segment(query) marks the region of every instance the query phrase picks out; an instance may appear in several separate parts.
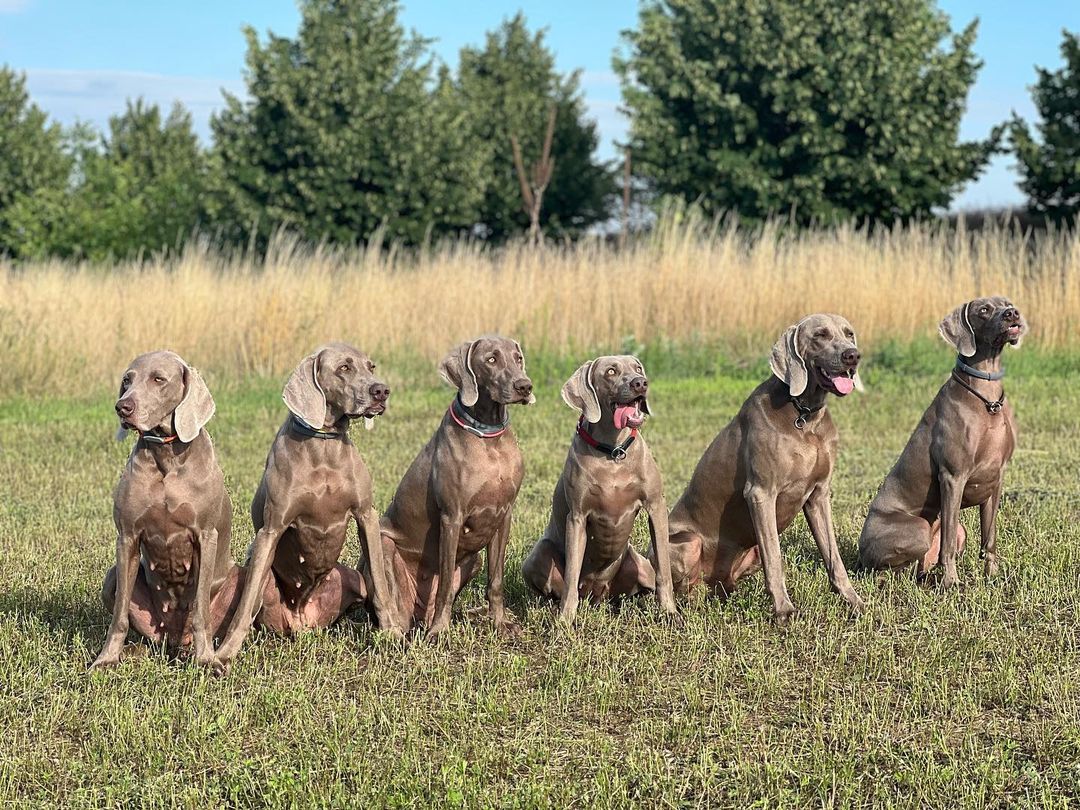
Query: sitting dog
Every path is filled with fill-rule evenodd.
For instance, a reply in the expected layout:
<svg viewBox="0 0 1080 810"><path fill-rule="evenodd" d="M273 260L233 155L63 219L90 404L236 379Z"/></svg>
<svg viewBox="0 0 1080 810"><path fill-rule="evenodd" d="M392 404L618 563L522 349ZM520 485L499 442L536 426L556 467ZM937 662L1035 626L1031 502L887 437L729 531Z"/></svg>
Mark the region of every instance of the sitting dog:
<svg viewBox="0 0 1080 810"><path fill-rule="evenodd" d="M503 586L504 565L513 505L523 479L523 458L509 424L508 404L535 402L520 344L504 337L486 336L462 344L442 361L439 374L459 391L433 435L406 472L381 523L386 555L393 555L393 584L398 620L425 625L431 638L449 627L453 604L462 588L478 574L481 564L480 552L486 549L488 613L500 633L517 634L520 628L505 608Z"/></svg>
<svg viewBox="0 0 1080 810"><path fill-rule="evenodd" d="M106 575L102 597L112 616L105 643L92 668L116 666L130 626L149 641L164 642L174 653L191 645L197 662L211 667L214 662L213 639L228 621L237 593L238 570L230 556L231 504L209 435L203 428L216 411L213 400L199 373L174 352L158 351L138 356L124 372L115 408L122 434L131 429L140 433L115 491L113 515L117 531L116 564Z"/></svg>
<svg viewBox="0 0 1080 810"><path fill-rule="evenodd" d="M762 566L775 620L784 625L795 611L786 589L778 538L802 509L822 557L832 586L854 610L861 610L861 602L851 585L838 549L831 515L830 482L836 455L838 434L826 407L828 395L845 396L862 385L857 371L860 357L851 323L837 315L811 314L786 330L772 349L770 364L773 374L751 394L733 420L719 433L700 460L687 487L669 516L674 587L684 592L700 581L729 594L740 579Z"/></svg>
<svg viewBox="0 0 1080 810"><path fill-rule="evenodd" d="M302 629L330 626L354 605L369 599L383 629L400 632L389 608L389 593L369 470L347 434L351 420L362 417L367 427L385 411L390 390L375 374L375 365L366 354L342 342L322 346L300 363L284 387L283 399L290 412L272 444L251 511L257 533L248 554L242 597L227 635L216 653L222 668L228 668L253 624L286 636ZM338 563L350 518L356 522L366 564L362 573Z"/></svg>
<svg viewBox="0 0 1080 810"><path fill-rule="evenodd" d="M1004 468L1014 452L1017 429L1011 406L1005 399L1002 381L1001 352L1006 344L1018 347L1028 327L1017 308L1006 298L979 298L961 305L942 321L939 334L959 353L955 367L922 418L871 505L859 540L860 562L864 567L898 569L914 565L922 575L939 563L943 570L942 587L957 585L956 558L963 548L967 536L958 518L961 508L980 506L981 552L987 577L997 572L996 517L1001 498Z"/></svg>
<svg viewBox="0 0 1080 810"><path fill-rule="evenodd" d="M654 588L662 609L673 616L677 611L672 593L670 556L668 552L668 520L660 472L639 430L648 415L648 381L640 361L634 356L603 356L585 363L562 387L562 398L581 415L561 476L555 488L549 525L522 565L525 581L541 595L561 600L559 618L572 624L581 594L596 600L625 596ZM648 512L650 530L656 550L657 570L629 544L635 519L643 506Z"/></svg>

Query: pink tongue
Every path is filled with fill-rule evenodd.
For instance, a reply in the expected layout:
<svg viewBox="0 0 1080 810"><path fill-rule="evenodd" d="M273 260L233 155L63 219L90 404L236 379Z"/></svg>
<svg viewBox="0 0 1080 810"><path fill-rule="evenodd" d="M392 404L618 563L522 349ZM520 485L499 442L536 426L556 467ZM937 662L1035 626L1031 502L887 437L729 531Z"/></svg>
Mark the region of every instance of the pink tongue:
<svg viewBox="0 0 1080 810"><path fill-rule="evenodd" d="M624 429L627 425L629 418L636 412L637 408L636 404L625 405L617 406L614 412L613 420L616 428L620 430Z"/></svg>
<svg viewBox="0 0 1080 810"><path fill-rule="evenodd" d="M839 395L846 395L852 392L854 388L854 380L846 375L840 375L831 378L831 382Z"/></svg>

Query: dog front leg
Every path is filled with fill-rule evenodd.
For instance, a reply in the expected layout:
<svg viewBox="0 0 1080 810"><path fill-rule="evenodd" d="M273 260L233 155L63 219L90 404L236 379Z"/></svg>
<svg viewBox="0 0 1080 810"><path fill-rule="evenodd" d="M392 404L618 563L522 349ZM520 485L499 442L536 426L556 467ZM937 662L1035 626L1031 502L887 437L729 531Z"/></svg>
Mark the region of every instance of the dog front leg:
<svg viewBox="0 0 1080 810"><path fill-rule="evenodd" d="M223 674L227 671L249 632L256 616L262 605L263 592L268 578L271 574L270 568L277 544L285 527L275 523L272 529L269 524L258 530L247 566L244 588L229 629L216 654L216 658L219 671Z"/></svg>
<svg viewBox="0 0 1080 810"><path fill-rule="evenodd" d="M579 602L579 583L586 543L587 523L585 514L572 508L567 515L564 532L565 563L564 568L564 588L558 617L559 621L569 625L574 622Z"/></svg>
<svg viewBox="0 0 1080 810"><path fill-rule="evenodd" d="M505 566L505 556L509 538L512 517L509 510L500 530L486 550L488 582L486 592L489 608L489 616L493 622L497 631L505 635L515 636L520 634L520 627L508 613L505 606L505 597L503 581Z"/></svg>
<svg viewBox="0 0 1080 810"><path fill-rule="evenodd" d="M113 667L119 664L120 654L125 643L129 627L129 610L138 572L140 545L138 537L132 533L119 529L116 544L116 592L114 598L111 621L102 650L90 667L91 670Z"/></svg>
<svg viewBox="0 0 1080 810"><path fill-rule="evenodd" d="M961 501L966 482L942 467L939 473L941 500L941 511L939 528L940 534L940 550L939 563L945 571L940 583L943 590L958 586L957 562L958 550L958 525Z"/></svg>
<svg viewBox="0 0 1080 810"><path fill-rule="evenodd" d="M395 636L402 636L409 625L398 618L401 612L394 603L393 594L396 590L390 586L391 563L385 560L378 515L370 504L365 511L356 510L353 514L357 524L359 537L364 556L367 563L362 573L367 579L368 589L379 626L379 628Z"/></svg>
<svg viewBox="0 0 1080 810"><path fill-rule="evenodd" d="M210 606L214 575L214 562L217 556L218 533L216 529L199 532L198 545L198 567L192 618L192 631L195 660L200 664L206 666L214 666L215 660L210 625Z"/></svg>
<svg viewBox="0 0 1080 810"><path fill-rule="evenodd" d="M440 534L438 567L439 577L433 621L428 631L429 636L434 637L449 628L454 598L454 576L457 564L457 551L464 520L460 513L443 512L440 516Z"/></svg>
<svg viewBox="0 0 1080 810"><path fill-rule="evenodd" d="M795 611L786 588L776 521L775 494L763 488L748 483L743 492L751 514L754 530L765 578L766 587L773 604L773 616L776 623L782 626L786 624Z"/></svg>
<svg viewBox="0 0 1080 810"><path fill-rule="evenodd" d="M673 594L669 533L668 512L663 495L647 502L648 522L656 566L656 597L663 611L671 616L679 615Z"/></svg>
<svg viewBox="0 0 1080 810"><path fill-rule="evenodd" d="M984 576L989 577L996 576L998 569L998 558L996 548L996 520L999 509L1001 497L1001 487L999 482L998 487L987 501L980 505L980 524L981 540L980 555L984 561Z"/></svg>
<svg viewBox="0 0 1080 810"><path fill-rule="evenodd" d="M826 483L819 483L812 491L804 506L804 516L817 545L825 566L832 587L848 604L858 614L863 608L863 603L850 583L847 571L839 552L831 510L830 486Z"/></svg>

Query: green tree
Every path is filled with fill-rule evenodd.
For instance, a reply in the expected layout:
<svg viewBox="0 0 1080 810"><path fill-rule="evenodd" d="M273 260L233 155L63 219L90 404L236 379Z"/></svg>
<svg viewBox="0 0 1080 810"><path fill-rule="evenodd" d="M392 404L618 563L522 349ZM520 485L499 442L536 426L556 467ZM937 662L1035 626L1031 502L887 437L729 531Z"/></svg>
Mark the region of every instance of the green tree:
<svg viewBox="0 0 1080 810"><path fill-rule="evenodd" d="M1036 141L1025 122L1015 114L1010 127L1011 139L1022 178L1020 185L1029 198L1028 207L1031 212L1055 222L1075 223L1080 207L1080 37L1064 30L1061 51L1065 64L1054 72L1039 68L1037 83L1032 87L1033 100L1041 120L1037 127L1042 142Z"/></svg>
<svg viewBox="0 0 1080 810"><path fill-rule="evenodd" d="M467 144L463 110L445 71L434 77L425 41L402 31L396 0L303 0L297 39L272 35L262 44L253 29L247 29L247 101L226 95L227 108L211 122L215 137L215 171L220 172L215 214L231 224L232 238L242 239L252 227L263 240L275 227L284 226L308 239L350 243L370 237L381 225L388 236L416 244L429 233L469 229L476 222L481 185L481 156Z"/></svg>
<svg viewBox="0 0 1080 810"><path fill-rule="evenodd" d="M947 18L928 0L818 0L647 0L641 8L638 30L624 32L625 51L614 62L623 83L624 104L631 117L630 142L637 172L653 192L699 202L708 213L732 210L749 219L792 214L798 222L831 222L850 218L888 222L920 215L947 205L963 184L980 174L1001 137L998 129L984 142L959 142L959 127L968 92L981 65L972 52L976 23L953 35Z"/></svg>
<svg viewBox="0 0 1080 810"><path fill-rule="evenodd" d="M24 205L26 199L37 194L63 195L71 171L71 159L64 149L64 136L60 125L48 122L46 114L30 101L25 85L25 77L4 66L0 66L0 254L20 255L19 246L24 240L20 224L12 220L13 207Z"/></svg>
<svg viewBox="0 0 1080 810"><path fill-rule="evenodd" d="M128 103L125 113L110 118L110 133L102 138L86 125L77 125L63 135L64 151L68 160L69 178L63 186L50 185L21 196L10 208L19 255L35 257L52 256L100 261L179 247L200 225L201 199L205 183L205 160L192 128L190 115L178 103L164 120L158 107L138 101Z"/></svg>
<svg viewBox="0 0 1080 810"><path fill-rule="evenodd" d="M484 48L467 47L461 50L457 84L469 113L471 146L485 156L484 197L479 219L485 233L496 240L529 227L529 218L523 211L521 193L513 162L510 135L518 137L526 166L539 158L551 104L556 106L557 118L553 141L554 173L544 198L541 223L550 235L573 235L609 216L615 186L612 169L594 157L599 141L596 124L588 119L577 73L562 75L556 71L554 57L544 43L544 32L530 33L524 17L520 13L487 35Z"/></svg>

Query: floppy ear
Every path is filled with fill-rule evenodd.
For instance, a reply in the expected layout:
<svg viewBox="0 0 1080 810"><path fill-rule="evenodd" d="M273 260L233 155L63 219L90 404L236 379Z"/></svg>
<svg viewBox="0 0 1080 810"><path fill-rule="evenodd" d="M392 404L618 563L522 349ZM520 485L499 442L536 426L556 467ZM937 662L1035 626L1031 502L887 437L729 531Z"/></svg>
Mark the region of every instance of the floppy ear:
<svg viewBox="0 0 1080 810"><path fill-rule="evenodd" d="M290 377L283 391L282 398L290 412L310 427L317 430L324 428L327 405L325 395L318 382L319 353L313 353L302 360Z"/></svg>
<svg viewBox="0 0 1080 810"><path fill-rule="evenodd" d="M196 369L185 364L184 369L185 391L183 399L174 411L173 418L175 433L181 442L188 443L194 440L205 425L215 413L215 403L202 377Z"/></svg>
<svg viewBox="0 0 1080 810"><path fill-rule="evenodd" d="M601 408L597 392L591 380L595 359L581 366L564 385L561 390L562 397L568 406L580 412L589 423L598 423L601 417Z"/></svg>
<svg viewBox="0 0 1080 810"><path fill-rule="evenodd" d="M788 387L790 396L795 397L800 395L806 390L808 383L808 370L798 346L799 332L803 320L786 330L773 346L770 358L770 367L774 375L786 383Z"/></svg>
<svg viewBox="0 0 1080 810"><path fill-rule="evenodd" d="M439 372L445 381L459 390L462 404L468 407L475 405L478 399L478 384L476 375L472 367L472 354L476 341L470 341L462 344L443 359L439 366Z"/></svg>
<svg viewBox="0 0 1080 810"><path fill-rule="evenodd" d="M976 352L975 333L969 320L968 311L971 302L966 302L947 315L939 327L939 333L943 339L955 348L959 355L966 357L973 356Z"/></svg>

